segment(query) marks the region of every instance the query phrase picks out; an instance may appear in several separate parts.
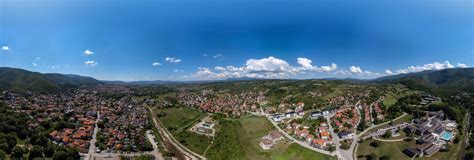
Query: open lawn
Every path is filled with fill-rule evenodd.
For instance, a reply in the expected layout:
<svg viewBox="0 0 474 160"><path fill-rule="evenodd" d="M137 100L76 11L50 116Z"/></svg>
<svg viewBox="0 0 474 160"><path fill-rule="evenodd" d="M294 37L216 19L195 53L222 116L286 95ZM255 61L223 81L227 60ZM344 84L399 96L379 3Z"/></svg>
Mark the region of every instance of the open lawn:
<svg viewBox="0 0 474 160"><path fill-rule="evenodd" d="M369 144L375 140L367 140L362 143L360 143L357 152L357 159L366 159L365 156L375 153L377 157L381 157L387 155L391 157L392 159L403 160L409 160L410 158L403 153L403 151L406 147L413 146L415 145L415 141L409 142L402 141L398 142L380 142L380 144L376 149Z"/></svg>
<svg viewBox="0 0 474 160"><path fill-rule="evenodd" d="M389 93L385 94L385 99L383 100L383 104L386 108L384 109L388 109L388 108L393 105L398 101L398 97L397 97L392 93Z"/></svg>
<svg viewBox="0 0 474 160"><path fill-rule="evenodd" d="M193 109L185 107L171 107L173 108L156 109L156 113L160 114L161 112L165 113L165 116L158 117L167 128L170 132L178 132L182 130L183 130L191 125L196 121L205 116L206 114L198 110Z"/></svg>
<svg viewBox="0 0 474 160"><path fill-rule="evenodd" d="M295 159L299 160L312 159L329 159L334 158L304 148L296 144L290 143L285 140L280 141L274 148L264 151L259 145L261 138L262 137L270 132L270 131L275 130L272 124L263 117L252 116L247 118L237 119L228 119L217 126L218 131L217 136L212 145L205 156L211 159L249 159L253 160L272 159Z"/></svg>
<svg viewBox="0 0 474 160"><path fill-rule="evenodd" d="M405 90L398 94L392 92L385 94L385 100L384 98L383 103L385 107L384 109L388 109L391 106L397 103L398 100L403 97L412 95L420 92L416 91L408 90Z"/></svg>
<svg viewBox="0 0 474 160"><path fill-rule="evenodd" d="M171 108L157 109L156 113L164 112L166 116L161 116L159 119L173 135L174 138L182 144L191 150L199 154L203 154L205 150L211 142L212 138L187 131L187 128L191 127L191 125L203 117L208 115L204 113L194 109L183 107L179 108L173 107Z"/></svg>

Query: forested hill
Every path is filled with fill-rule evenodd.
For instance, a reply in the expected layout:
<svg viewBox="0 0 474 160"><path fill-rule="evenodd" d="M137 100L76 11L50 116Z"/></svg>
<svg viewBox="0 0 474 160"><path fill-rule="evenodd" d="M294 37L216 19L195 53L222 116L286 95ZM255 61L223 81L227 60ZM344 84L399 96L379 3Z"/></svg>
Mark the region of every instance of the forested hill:
<svg viewBox="0 0 474 160"><path fill-rule="evenodd" d="M455 94L461 91L467 92L474 93L474 68L451 68L453 69L435 70L425 71L414 73L396 75L378 78L371 81L373 82L382 83L398 83L403 84L413 89L428 91L436 93L440 95L447 96Z"/></svg>
<svg viewBox="0 0 474 160"><path fill-rule="evenodd" d="M75 75L67 75L52 73L44 74L36 72L33 72L21 69L4 67L0 67L0 91L9 90L7 91L24 92L28 91L37 92L51 92L58 91L62 87L67 86L71 86L85 84L100 84L101 82L95 79L90 77L86 77Z"/></svg>

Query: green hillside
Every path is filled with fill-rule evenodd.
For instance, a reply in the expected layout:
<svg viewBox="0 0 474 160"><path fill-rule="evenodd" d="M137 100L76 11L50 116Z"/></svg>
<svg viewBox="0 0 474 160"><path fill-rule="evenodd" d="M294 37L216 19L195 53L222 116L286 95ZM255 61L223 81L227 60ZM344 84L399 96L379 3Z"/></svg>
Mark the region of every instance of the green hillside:
<svg viewBox="0 0 474 160"><path fill-rule="evenodd" d="M405 74L383 77L373 80L373 82L384 83L396 83L403 84L413 89L426 91L430 92L435 93L441 96L448 96L453 95L460 92L465 92L474 93L474 68L451 68L453 69L448 69L433 71L424 71L415 73Z"/></svg>
<svg viewBox="0 0 474 160"><path fill-rule="evenodd" d="M92 78L73 75L51 74L44 74L20 69L4 67L0 67L0 91L5 91L3 90L18 92L25 92L29 91L34 92L41 92L45 93L48 92L53 92L57 91L63 87L67 86L83 84L97 84L101 83L101 82Z"/></svg>

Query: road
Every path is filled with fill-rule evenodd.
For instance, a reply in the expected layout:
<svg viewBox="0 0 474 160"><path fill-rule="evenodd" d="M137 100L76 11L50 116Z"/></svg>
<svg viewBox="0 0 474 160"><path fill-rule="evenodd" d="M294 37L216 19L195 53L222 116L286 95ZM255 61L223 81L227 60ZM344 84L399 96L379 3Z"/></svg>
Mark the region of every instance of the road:
<svg viewBox="0 0 474 160"><path fill-rule="evenodd" d="M157 120L155 116L153 115L156 115L153 110L154 109L149 108L148 109L150 112L151 113L153 122L157 128L159 132L159 134L162 138L165 141L172 145L172 147L177 149L180 153L184 154L186 160L187 159L196 160L201 159L205 160L206 158L196 153L195 153L182 145L176 140L174 138L171 133L168 132L165 128L161 121Z"/></svg>
<svg viewBox="0 0 474 160"><path fill-rule="evenodd" d="M334 131L331 124L330 126L329 124L329 129L331 134L333 138L334 143L336 147L336 151L341 159L346 160L353 160L353 151L356 146L358 137L356 136L358 135L354 135L354 137L349 149L345 150L340 148L341 144L339 138L339 137ZM358 112L360 117L361 113L358 107L357 106L359 105L360 101L358 101L354 106ZM333 114L327 117L326 117L328 122L332 122L330 120L330 118L335 115ZM354 127L357 127L360 122L360 118L359 119L357 123Z"/></svg>
<svg viewBox="0 0 474 160"><path fill-rule="evenodd" d="M396 129L394 128L399 128L403 129L410 124L407 123L405 122L402 123L398 124L394 126L390 126L380 129L377 130L377 131L370 133L370 134L363 137L361 138L366 139L369 137L379 137L383 135L389 130Z"/></svg>
<svg viewBox="0 0 474 160"><path fill-rule="evenodd" d="M97 117L95 122L95 126L93 132L92 139L91 139L89 148L88 152L84 158L85 160L89 160L92 159L93 155L96 151L96 147L95 144L97 141L96 136L97 138L97 133L99 129L98 130L97 122L99 121L100 117L100 111L97 111Z"/></svg>
<svg viewBox="0 0 474 160"><path fill-rule="evenodd" d="M372 126L366 129L357 135L355 136L355 140L358 141L361 136L367 132L374 128L379 127L386 124L390 123L390 121L386 122L378 125L376 125ZM358 143L353 144L355 145L353 149L351 144L352 153L353 151L352 155L352 159L356 159L357 151L358 147ZM408 114L404 113L402 113L404 114L392 120L391 121L395 121L401 118L402 118Z"/></svg>

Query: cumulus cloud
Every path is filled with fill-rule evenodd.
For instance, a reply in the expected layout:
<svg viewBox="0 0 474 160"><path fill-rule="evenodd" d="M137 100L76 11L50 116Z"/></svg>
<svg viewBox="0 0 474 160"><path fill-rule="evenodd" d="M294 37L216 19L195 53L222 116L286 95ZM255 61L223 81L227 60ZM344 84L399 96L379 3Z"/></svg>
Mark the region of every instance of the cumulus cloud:
<svg viewBox="0 0 474 160"><path fill-rule="evenodd" d="M174 72L183 72L184 70L175 69Z"/></svg>
<svg viewBox="0 0 474 160"><path fill-rule="evenodd" d="M395 74L392 72L392 71L387 69L386 71L385 69L385 73L389 75Z"/></svg>
<svg viewBox="0 0 474 160"><path fill-rule="evenodd" d="M32 63L32 64L35 68L37 65L36 63Z"/></svg>
<svg viewBox="0 0 474 160"><path fill-rule="evenodd" d="M83 53L88 56L91 55L92 55L95 53L88 49L83 52Z"/></svg>
<svg viewBox="0 0 474 160"><path fill-rule="evenodd" d="M4 45L3 47L2 45L2 50L7 51L11 50L10 49L9 46Z"/></svg>
<svg viewBox="0 0 474 160"><path fill-rule="evenodd" d="M290 70L291 70L291 68L289 64L285 61L281 59L276 58L272 56L269 56L271 57L260 59L248 59L245 65L245 69L250 72L276 72L274 73L281 72L286 72Z"/></svg>
<svg viewBox="0 0 474 160"><path fill-rule="evenodd" d="M317 67L319 66L313 66L312 64L312 60L305 58L299 57L298 59L297 57L297 62L301 67L297 69L300 71L307 71L324 72L332 72L336 70L337 70L337 65L334 63L333 63L329 66L323 66Z"/></svg>
<svg viewBox="0 0 474 160"><path fill-rule="evenodd" d="M162 64L158 62L155 62L151 64L154 66L158 66L162 65Z"/></svg>
<svg viewBox="0 0 474 160"><path fill-rule="evenodd" d="M469 67L465 64L461 63L457 63L457 67L463 68L467 68Z"/></svg>
<svg viewBox="0 0 474 160"><path fill-rule="evenodd" d="M205 79L216 79L229 78L240 77L263 78L286 78L307 72L332 72L336 71L337 67L334 63L328 66L313 66L311 60L306 58L298 58L297 62L300 66L291 66L287 61L271 56L270 57L258 59L248 59L244 65L240 67L232 66L218 66L214 67L214 70L206 67L202 67L198 68L198 71L190 76L189 77Z"/></svg>
<svg viewBox="0 0 474 160"><path fill-rule="evenodd" d="M166 57L165 60L166 61L170 63L178 63L182 61L183 60L171 57Z"/></svg>
<svg viewBox="0 0 474 160"><path fill-rule="evenodd" d="M98 62L94 61L87 61L85 62L84 62L86 67L96 67L98 64Z"/></svg>
<svg viewBox="0 0 474 160"><path fill-rule="evenodd" d="M360 67L352 66L349 68L349 71L352 73L360 73L358 74L363 73L364 73Z"/></svg>
<svg viewBox="0 0 474 160"><path fill-rule="evenodd" d="M397 70L397 73L405 73L418 72L426 70L440 70L450 68L454 68L454 67L449 61L445 61L442 63L438 62L428 63L430 64L425 64L421 66L409 66L408 68L402 69Z"/></svg>

